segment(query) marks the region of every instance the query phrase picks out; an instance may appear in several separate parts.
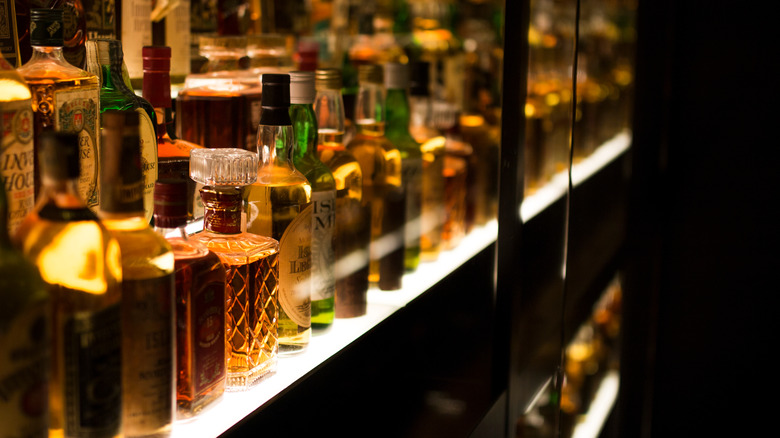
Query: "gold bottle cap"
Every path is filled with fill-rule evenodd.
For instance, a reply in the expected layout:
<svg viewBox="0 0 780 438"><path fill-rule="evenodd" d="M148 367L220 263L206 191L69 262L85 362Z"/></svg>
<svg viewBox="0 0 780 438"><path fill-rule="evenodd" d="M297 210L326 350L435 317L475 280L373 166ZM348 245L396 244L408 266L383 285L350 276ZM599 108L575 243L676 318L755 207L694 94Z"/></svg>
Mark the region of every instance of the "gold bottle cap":
<svg viewBox="0 0 780 438"><path fill-rule="evenodd" d="M383 84L383 70L381 66L376 64L365 64L358 67L358 79L359 83L369 83L381 85Z"/></svg>
<svg viewBox="0 0 780 438"><path fill-rule="evenodd" d="M325 69L317 69L315 73L315 86L316 90L334 89L339 90L342 88L342 75L340 70L335 68L327 68Z"/></svg>

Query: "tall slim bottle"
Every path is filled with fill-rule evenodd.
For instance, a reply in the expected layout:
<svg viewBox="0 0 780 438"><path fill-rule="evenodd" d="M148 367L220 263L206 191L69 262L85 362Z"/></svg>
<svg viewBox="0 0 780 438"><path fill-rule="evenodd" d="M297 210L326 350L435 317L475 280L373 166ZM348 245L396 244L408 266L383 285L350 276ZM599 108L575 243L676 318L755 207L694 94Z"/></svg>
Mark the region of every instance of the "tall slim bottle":
<svg viewBox="0 0 780 438"><path fill-rule="evenodd" d="M176 390L177 418L188 418L194 416L223 395L225 389L226 377L225 359L226 355L225 303L226 272L221 260L215 253L188 236L185 227L188 218L187 203L187 183L182 180L158 180L155 186L154 199L154 230L166 238L174 251L175 299Z"/></svg>
<svg viewBox="0 0 780 438"><path fill-rule="evenodd" d="M314 108L318 123L318 152L320 160L329 168L334 176L336 185L336 224L334 232L335 242L335 318L344 318L360 316L366 314L368 282L370 230L370 207L362 206L362 173L360 165L351 152L346 149L344 142L345 119L344 104L341 93L342 79L340 70L332 68L316 70L315 86L317 91Z"/></svg>
<svg viewBox="0 0 780 438"><path fill-rule="evenodd" d="M143 186L145 218L148 223L152 217L154 184L158 176L158 158L156 135L156 124L144 107L140 105L138 96L125 85L122 72L123 60L122 44L117 40L111 39L96 39L98 61L102 74L102 82L100 92L100 110L101 114L107 111L131 111L137 113L139 121L138 128L139 145L143 175Z"/></svg>
<svg viewBox="0 0 780 438"><path fill-rule="evenodd" d="M257 182L248 187L244 195L248 205L247 218L247 231L279 240L279 300L280 304L279 331L280 354L290 354L302 351L308 346L311 333L311 244L312 224L311 186L304 175L295 168L292 158L295 141L293 129L289 115L290 97L290 77L286 74L263 74L263 95L261 120L258 130L258 152L259 160Z"/></svg>
<svg viewBox="0 0 780 438"><path fill-rule="evenodd" d="M102 158L101 180L102 188L99 218L119 243L122 259L123 275L121 309L122 333L122 428L124 437L165 436L170 435L174 414L174 358L173 354L174 256L170 245L150 227L145 215L144 201L145 197L143 168L139 146L139 115L135 112L109 110L102 113Z"/></svg>
<svg viewBox="0 0 780 438"><path fill-rule="evenodd" d="M234 391L245 390L269 373L275 371L277 362L279 303L277 293L279 285L279 244L275 239L242 231L242 190L257 179L257 154L245 150L233 148L193 150L191 158L191 178L204 186L200 191L204 206L204 230L192 236L192 240L206 247L218 255L226 269L225 300L226 304L227 372L226 390Z"/></svg>
<svg viewBox="0 0 780 438"><path fill-rule="evenodd" d="M4 304L0 309L0 382L4 382L0 399L0 438L11 438L19 436L44 437L48 435L47 394L50 354L49 302L47 293L37 269L11 244L6 221L8 206L4 189L0 189L0 298Z"/></svg>
<svg viewBox="0 0 780 438"><path fill-rule="evenodd" d="M373 64L359 66L359 88L356 105L356 136L346 145L360 163L363 176L363 205L371 205L371 232L369 281L383 290L393 290L402 288L402 278L404 271L404 245L405 201L402 183L401 153L385 136L385 106L382 67Z"/></svg>
<svg viewBox="0 0 780 438"><path fill-rule="evenodd" d="M0 133L2 140L0 144L0 176L2 180L2 190L7 193L6 213L1 219L7 227L0 231L12 235L25 216L33 209L35 192L34 182L35 178L34 162L35 158L33 139L33 116L30 90L20 75L0 55Z"/></svg>
<svg viewBox="0 0 780 438"><path fill-rule="evenodd" d="M318 157L317 152L318 132L316 115L313 108L315 96L315 73L311 71L291 72L290 96L291 100L290 115L296 142L293 152L293 164L306 178L312 187L311 242L311 318L313 329L326 328L332 324L334 317L335 285L334 233L336 218L336 182L330 170Z"/></svg>
<svg viewBox="0 0 780 438"><path fill-rule="evenodd" d="M47 132L40 135L38 147L41 151L42 188L35 209L20 226L17 234L24 255L37 266L51 296L52 308L52 357L49 390L50 436L90 436L111 437L120 436L121 418L121 314L120 310L122 269L119 245L81 198L78 190L79 172L79 136L74 134Z"/></svg>
<svg viewBox="0 0 780 438"><path fill-rule="evenodd" d="M404 246L405 250L404 260L405 270L410 271L415 270L419 264L420 257L422 190L423 159L420 145L409 132L410 110L407 92L409 85L409 65L397 63L386 63L384 67L384 82L386 90L387 116L385 135L398 149L401 155L402 183L406 201L405 206Z"/></svg>
<svg viewBox="0 0 780 438"><path fill-rule="evenodd" d="M62 9L31 9L31 42L33 50L31 59L17 70L28 84L32 95L32 105L34 113L34 133L35 145L39 144L38 138L43 130L53 130L78 134L79 138L80 174L78 187L80 196L90 208L96 209L99 202L99 102L99 83L97 77L68 63L63 54ZM39 193L40 180L36 176L35 181L36 193ZM38 173L36 161L35 168Z"/></svg>

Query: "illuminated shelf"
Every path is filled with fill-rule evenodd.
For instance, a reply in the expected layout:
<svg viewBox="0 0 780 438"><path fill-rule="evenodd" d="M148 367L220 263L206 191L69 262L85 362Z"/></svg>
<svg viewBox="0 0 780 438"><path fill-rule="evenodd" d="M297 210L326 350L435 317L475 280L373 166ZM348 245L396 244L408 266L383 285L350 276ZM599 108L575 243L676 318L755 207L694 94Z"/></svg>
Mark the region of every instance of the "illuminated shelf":
<svg viewBox="0 0 780 438"><path fill-rule="evenodd" d="M599 435L616 401L619 389L619 371L611 370L603 378L587 412L579 417L573 431L572 438L597 438Z"/></svg>
<svg viewBox="0 0 780 438"><path fill-rule="evenodd" d="M373 288L369 290L367 315L346 319L336 319L332 327L322 333L314 333L307 351L294 356L280 358L276 372L245 392L228 392L199 416L189 421L175 423L173 437L215 437L226 432L245 418L273 401L290 387L303 380L345 348L421 295L456 269L495 242L497 234L497 222L493 220L484 226L474 229L455 249L441 253L436 261L421 263L417 270L404 276L402 289L397 291L381 291Z"/></svg>

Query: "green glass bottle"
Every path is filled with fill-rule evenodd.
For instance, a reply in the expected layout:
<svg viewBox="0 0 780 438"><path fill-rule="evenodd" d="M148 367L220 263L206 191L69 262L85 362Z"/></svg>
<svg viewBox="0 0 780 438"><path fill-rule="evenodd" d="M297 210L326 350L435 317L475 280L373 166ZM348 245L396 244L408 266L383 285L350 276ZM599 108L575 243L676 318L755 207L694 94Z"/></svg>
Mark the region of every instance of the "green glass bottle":
<svg viewBox="0 0 780 438"><path fill-rule="evenodd" d="M316 96L314 72L310 71L290 72L290 115L296 143L293 152L293 164L308 180L312 189L311 285L311 320L313 329L323 329L331 325L334 319L335 287L335 259L334 240L336 213L336 182L330 169L319 159L317 154L318 134L317 120L313 105Z"/></svg>
<svg viewBox="0 0 780 438"><path fill-rule="evenodd" d="M409 82L409 72L408 65L397 63L386 63L385 67L384 81L387 92L386 103L386 122L385 135L398 149L401 155L402 182L406 199L406 222L404 230L404 241L405 247L404 262L405 270L410 271L416 269L420 261L421 220L423 159L420 145L409 132L410 108L407 93Z"/></svg>

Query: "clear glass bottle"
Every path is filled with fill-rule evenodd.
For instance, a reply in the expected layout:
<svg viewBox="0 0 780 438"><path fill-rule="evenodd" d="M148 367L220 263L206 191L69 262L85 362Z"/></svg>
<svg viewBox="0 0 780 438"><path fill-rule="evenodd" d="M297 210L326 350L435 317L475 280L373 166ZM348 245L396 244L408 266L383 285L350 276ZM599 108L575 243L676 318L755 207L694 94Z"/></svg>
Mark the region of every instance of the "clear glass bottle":
<svg viewBox="0 0 780 438"><path fill-rule="evenodd" d="M7 193L6 216L0 218L6 226L1 232L13 235L21 222L34 207L35 187L35 171L34 167L35 157L33 138L33 116L30 90L20 75L0 55L0 134L2 138L0 145L0 176L2 180L2 190Z"/></svg>
<svg viewBox="0 0 780 438"><path fill-rule="evenodd" d="M334 318L335 286L334 232L336 219L336 182L329 168L317 156L318 131L316 115L313 108L313 103L316 95L315 88L315 73L311 71L290 72L290 97L291 101L290 116L296 142L293 152L293 164L306 178L311 186L312 210L311 235L311 317L312 327L316 329L326 328L332 324Z"/></svg>
<svg viewBox="0 0 780 438"><path fill-rule="evenodd" d="M24 258L22 254L13 247L9 235L6 222L8 206L5 190L0 187L0 297L4 304L0 309L0 382L16 382L3 385L3 395L0 399L0 422L3 426L1 436L6 437L21 434L28 436L48 436L47 398L45 393L48 383L48 366L50 358L50 322L48 294L36 268ZM0 63L4 62L0 55Z"/></svg>
<svg viewBox="0 0 780 438"><path fill-rule="evenodd" d="M233 391L246 390L260 378L274 371L277 366L279 302L278 296L279 276L279 243L275 239L242 231L242 190L257 179L257 155L244 150L232 148L192 150L191 163L191 178L204 186L200 191L204 206L204 230L194 235L190 238L218 255L226 269L226 284L225 295L226 309L227 365L226 390Z"/></svg>
<svg viewBox="0 0 780 438"><path fill-rule="evenodd" d="M25 257L37 266L50 294L52 306L52 355L49 386L50 436L120 436L122 391L121 384L121 292L122 268L119 244L86 205L78 191L80 155L79 136L71 133L46 132L41 134L38 146L41 152L42 187L35 209L20 226L17 235ZM100 397L95 397L94 385L100 381Z"/></svg>
<svg viewBox="0 0 780 438"><path fill-rule="evenodd" d="M155 185L154 200L154 230L166 239L174 251L175 299L176 391L177 417L183 419L193 417L221 397L225 390L226 376L225 361L226 355L225 306L226 272L222 262L216 254L189 237L185 229L188 217L187 182L177 179L167 180L158 180Z"/></svg>
<svg viewBox="0 0 780 438"><path fill-rule="evenodd" d="M189 177L191 151L195 149L202 149L203 146L180 139L172 139L168 133L173 127L173 121L171 115L172 102L170 73L171 51L170 47L152 47L148 46L143 48L143 85L142 92L143 96L154 107L157 129L156 135L159 179L180 179L187 182L188 188L187 198L188 206L188 220L203 216L203 206L195 182Z"/></svg>
<svg viewBox="0 0 780 438"><path fill-rule="evenodd" d="M386 90L387 118L385 133L388 140L397 147L401 155L402 183L406 201L405 206L404 245L405 251L404 260L405 270L414 271L420 263L421 241L422 178L423 170L423 159L420 145L409 132L410 110L407 92L409 85L409 72L408 65L397 63L386 63L384 67L384 82Z"/></svg>
<svg viewBox="0 0 780 438"><path fill-rule="evenodd" d="M77 133L79 137L81 168L79 183L79 193L90 208L96 209L99 202L98 166L99 162L99 83L97 77L68 63L64 58L62 30L63 25L61 9L31 9L31 42L33 50L31 59L18 69L30 88L34 115L34 141L37 146L39 136L42 131L52 129L57 131ZM38 193L39 180L36 176L36 193ZM56 29L51 34L47 28Z"/></svg>
<svg viewBox="0 0 780 438"><path fill-rule="evenodd" d="M280 305L279 328L279 354L290 354L303 351L308 345L311 334L311 225L312 221L311 186L304 175L294 167L292 158L295 141L293 129L289 115L290 97L290 79L288 74L264 74L262 78L263 86L263 108L258 133L258 150L259 162L257 182L248 187L244 194L247 205L247 231L279 240L279 299Z"/></svg>
<svg viewBox="0 0 780 438"><path fill-rule="evenodd" d="M341 93L342 79L340 69L318 69L315 74L315 87L317 92L314 108L318 123L318 152L320 160L330 169L335 179L336 187L336 224L334 232L335 242L334 250L336 263L334 271L336 277L335 290L335 318L344 318L360 316L366 314L368 282L370 230L370 207L362 206L362 173L360 165L351 152L346 149L344 142L345 119L344 106Z"/></svg>
<svg viewBox="0 0 780 438"><path fill-rule="evenodd" d="M371 232L369 281L383 290L394 290L402 288L402 278L404 271L404 247L405 199L402 183L401 153L385 136L385 108L382 67L374 64L359 66L359 88L355 112L357 131L355 137L346 145L360 164L363 176L363 205L371 205Z"/></svg>
<svg viewBox="0 0 780 438"><path fill-rule="evenodd" d="M152 119L146 108L139 103L139 97L125 85L122 72L123 60L122 45L118 40L110 39L96 39L96 43L102 80L100 92L100 110L101 114L107 111L128 111L137 112L139 119L139 136L143 177L143 182L145 217L148 224L152 217L154 184L158 177L158 156L156 136L156 123Z"/></svg>

